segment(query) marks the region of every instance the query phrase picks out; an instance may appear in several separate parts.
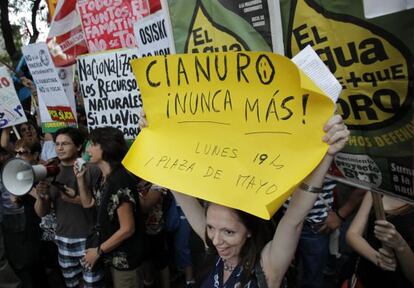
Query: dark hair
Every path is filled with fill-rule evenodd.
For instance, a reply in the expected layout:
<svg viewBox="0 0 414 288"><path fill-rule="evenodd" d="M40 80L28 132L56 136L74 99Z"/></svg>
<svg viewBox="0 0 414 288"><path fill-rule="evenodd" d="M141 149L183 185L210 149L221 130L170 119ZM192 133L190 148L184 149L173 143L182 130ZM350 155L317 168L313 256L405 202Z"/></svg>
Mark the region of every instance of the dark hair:
<svg viewBox="0 0 414 288"><path fill-rule="evenodd" d="M22 123L17 126L17 129L20 134L22 134L21 130L22 126L31 126L33 127L38 138L40 138L41 132L37 124L33 121L29 119L27 122Z"/></svg>
<svg viewBox="0 0 414 288"><path fill-rule="evenodd" d="M67 135L73 142L77 148L81 147L83 144L85 140L85 139L80 130L76 128L72 127L65 127L60 129L55 133L54 138L55 142L58 135Z"/></svg>
<svg viewBox="0 0 414 288"><path fill-rule="evenodd" d="M13 156L13 154L11 152L0 146L0 165L2 165L4 161L5 161Z"/></svg>
<svg viewBox="0 0 414 288"><path fill-rule="evenodd" d="M260 259L260 255L264 247L272 238L275 228L273 222L259 218L253 215L237 209L233 209L236 213L241 221L250 233L252 236L247 238L240 252L240 263L242 267L242 273L240 279L240 287L244 287L252 277L255 277L255 266ZM210 251L214 251L214 256L217 256L217 251L207 234L207 230L206 229L205 234L206 243ZM207 209L211 205L207 202L205 211L207 214Z"/></svg>
<svg viewBox="0 0 414 288"><path fill-rule="evenodd" d="M40 157L42 147L39 141L31 142L33 141L28 141L24 139L18 139L15 144L15 148L23 147L24 148L29 149L27 150L31 153L30 154L38 153L38 157Z"/></svg>
<svg viewBox="0 0 414 288"><path fill-rule="evenodd" d="M107 162L108 162L112 170L113 170L121 164L121 162L128 150L127 144L126 144L123 133L118 129L111 127L95 128L90 134L90 139L93 144L99 144L102 150L102 159Z"/></svg>

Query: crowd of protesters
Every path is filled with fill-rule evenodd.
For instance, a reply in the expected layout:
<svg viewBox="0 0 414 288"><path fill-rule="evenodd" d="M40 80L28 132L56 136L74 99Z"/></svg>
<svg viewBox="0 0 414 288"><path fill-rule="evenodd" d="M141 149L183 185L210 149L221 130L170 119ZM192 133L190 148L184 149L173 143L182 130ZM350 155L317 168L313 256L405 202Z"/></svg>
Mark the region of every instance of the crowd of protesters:
<svg viewBox="0 0 414 288"><path fill-rule="evenodd" d="M168 190L137 178L126 171L121 162L128 148L121 131L111 127L99 128L86 135L77 128L68 127L58 130L51 139L53 153L49 152L48 157L40 158L46 142L33 122L28 122L17 127L22 139L15 141L11 127L1 130L1 164L14 157L23 159L32 164L57 165L59 173L51 179L47 179L35 184L32 190L26 195L18 197L10 193L2 186L0 199L2 220L0 239L0 248L2 263L0 271L0 287L76 287L151 287L155 285L162 287L170 287L170 266L173 273L182 274L188 287L194 284L191 254L189 243L191 231L187 221ZM85 151L88 161L82 169L76 160L82 156ZM84 151L87 142L89 147Z"/></svg>
<svg viewBox="0 0 414 288"><path fill-rule="evenodd" d="M363 203L346 234L353 211L357 210L364 195L362 191L352 191L347 199L341 199L341 188L324 177L334 156L346 143L349 133L340 116L336 115L329 120L324 128L326 135L322 140L330 146L328 152L320 164L298 187L293 195L271 221L265 221L241 211L202 201L145 181L129 173L120 163L129 148L121 131L111 127L96 128L89 133L84 129L68 127L60 129L53 135L43 135L35 122L28 122L16 127L22 139L17 140L10 127L1 130L1 165L13 157L20 158L32 164L56 165L60 171L51 179L46 179L36 183L28 194L19 197L8 192L0 181L0 287L214 287L337 287L356 284L346 279L358 276L358 286L345 287L379 287L388 280L399 287L413 287L414 257L412 250L414 242L413 207L389 197L383 199L389 222L385 220L373 222L370 193L366 193ZM343 250L345 235L351 247L362 256L356 261L355 253ZM198 257L192 257L196 253L195 244L201 247ZM191 235L198 235L203 241L196 242ZM181 273L181 282L171 282ZM339 259L347 259L339 267ZM147 124L141 120L143 130ZM331 274L336 278L328 282Z"/></svg>

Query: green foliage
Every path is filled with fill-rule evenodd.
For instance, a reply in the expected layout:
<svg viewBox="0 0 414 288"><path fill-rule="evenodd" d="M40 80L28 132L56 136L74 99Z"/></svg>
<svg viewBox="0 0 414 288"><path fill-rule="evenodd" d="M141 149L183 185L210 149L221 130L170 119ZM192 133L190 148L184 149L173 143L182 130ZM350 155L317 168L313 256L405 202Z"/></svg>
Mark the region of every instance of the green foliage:
<svg viewBox="0 0 414 288"><path fill-rule="evenodd" d="M14 43L19 54L21 54L21 48L23 45L22 36L20 32L20 26L18 25L11 25L12 27L12 31ZM7 53L4 46L3 39L0 40L2 40L0 46L1 51L0 52L0 62L4 62L10 65L13 65L9 55ZM1 33L1 28L0 31Z"/></svg>
<svg viewBox="0 0 414 288"><path fill-rule="evenodd" d="M18 51L22 51L21 50L22 45L23 47L22 36L20 32L21 27L18 25L12 25L12 32L14 36L14 42Z"/></svg>
<svg viewBox="0 0 414 288"><path fill-rule="evenodd" d="M33 9L35 0L9 0L9 13L13 14L17 14L20 12L30 11ZM43 21L47 21L48 10L46 0L41 0L41 2L39 8L36 15L40 15L41 19L39 20Z"/></svg>
<svg viewBox="0 0 414 288"><path fill-rule="evenodd" d="M5 63L11 66L13 65L8 54L6 53L1 53L0 56L0 66L3 66L4 62Z"/></svg>
<svg viewBox="0 0 414 288"><path fill-rule="evenodd" d="M2 22L2 27L7 27L5 31L1 31L5 39L9 39L9 43L13 42L15 47L8 45L5 50L3 44L2 51L6 50L14 63L20 58L22 46L28 43L33 43L37 41L39 34L38 27L39 22L46 21L48 12L46 0L0 0L2 3L2 12L7 11L9 21L6 20L6 24ZM0 50L0 59L4 57ZM15 19L14 21L10 21L11 19ZM10 22L13 23L10 27Z"/></svg>

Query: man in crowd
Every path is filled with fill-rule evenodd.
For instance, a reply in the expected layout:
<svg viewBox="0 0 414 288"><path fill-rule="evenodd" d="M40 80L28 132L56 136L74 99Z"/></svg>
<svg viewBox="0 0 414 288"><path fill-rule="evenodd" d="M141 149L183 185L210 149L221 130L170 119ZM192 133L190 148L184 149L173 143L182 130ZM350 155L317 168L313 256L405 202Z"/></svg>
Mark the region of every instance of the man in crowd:
<svg viewBox="0 0 414 288"><path fill-rule="evenodd" d="M38 197L35 206L36 211L39 216L43 216L49 213L53 203L57 220L56 235L56 240L58 247L59 264L61 268L67 287L80 287L81 276L83 276L83 287L98 287L103 286L103 271L97 269L89 270L83 268L81 260L85 253L85 241L94 224L94 215L95 211L93 208L87 209L82 207L79 196L77 181L73 169L76 160L82 151L84 139L79 130L75 128L63 128L57 131L55 140L56 154L60 161L60 171L55 180L57 183L50 185L44 181L39 183L36 188ZM96 182L100 177L100 172L97 167L91 166L86 173L85 177L88 186Z"/></svg>

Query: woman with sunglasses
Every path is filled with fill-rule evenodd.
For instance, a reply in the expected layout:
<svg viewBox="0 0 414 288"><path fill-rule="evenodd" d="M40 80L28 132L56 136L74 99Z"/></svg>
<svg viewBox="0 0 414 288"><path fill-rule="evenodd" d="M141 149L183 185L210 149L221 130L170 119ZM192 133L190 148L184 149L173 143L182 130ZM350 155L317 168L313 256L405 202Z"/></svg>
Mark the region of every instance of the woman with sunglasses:
<svg viewBox="0 0 414 288"><path fill-rule="evenodd" d="M3 237L4 239L3 223L2 225L4 211L3 202L3 196L6 192L0 178L0 287L21 287L21 282L19 278L18 278L10 265L8 258L5 252L4 242ZM1 166L12 157L10 152L0 147L0 166ZM9 198L7 194L7 199Z"/></svg>
<svg viewBox="0 0 414 288"><path fill-rule="evenodd" d="M22 140L29 144L32 143L40 143L41 147L41 150L39 154L39 162L44 163L51 159L56 157L53 139L52 135L48 133L42 137L36 124L30 121L29 121L16 126ZM1 136L1 147L10 151L13 151L15 148L11 139L10 134L12 130L12 127L7 127L2 129Z"/></svg>
<svg viewBox="0 0 414 288"><path fill-rule="evenodd" d="M40 142L40 137L37 130L35 126L36 125L31 122L27 122L21 124L17 126L17 130L19 133L20 138L28 143ZM11 126L2 129L1 146L2 147L6 149L8 148L12 148L12 144L10 140L10 134L12 130Z"/></svg>
<svg viewBox="0 0 414 288"><path fill-rule="evenodd" d="M34 188L29 194L20 197L16 197L7 192L3 191L2 196L2 201L5 209L3 221L4 239L5 249L11 265L22 282L24 287L48 287L45 271L40 259L41 231L39 226L40 222L40 218L36 214L34 210L34 205L36 194ZM14 149L15 157L27 161L32 165L37 165L41 151L41 147L39 141L29 141L26 139L20 139L15 144Z"/></svg>

